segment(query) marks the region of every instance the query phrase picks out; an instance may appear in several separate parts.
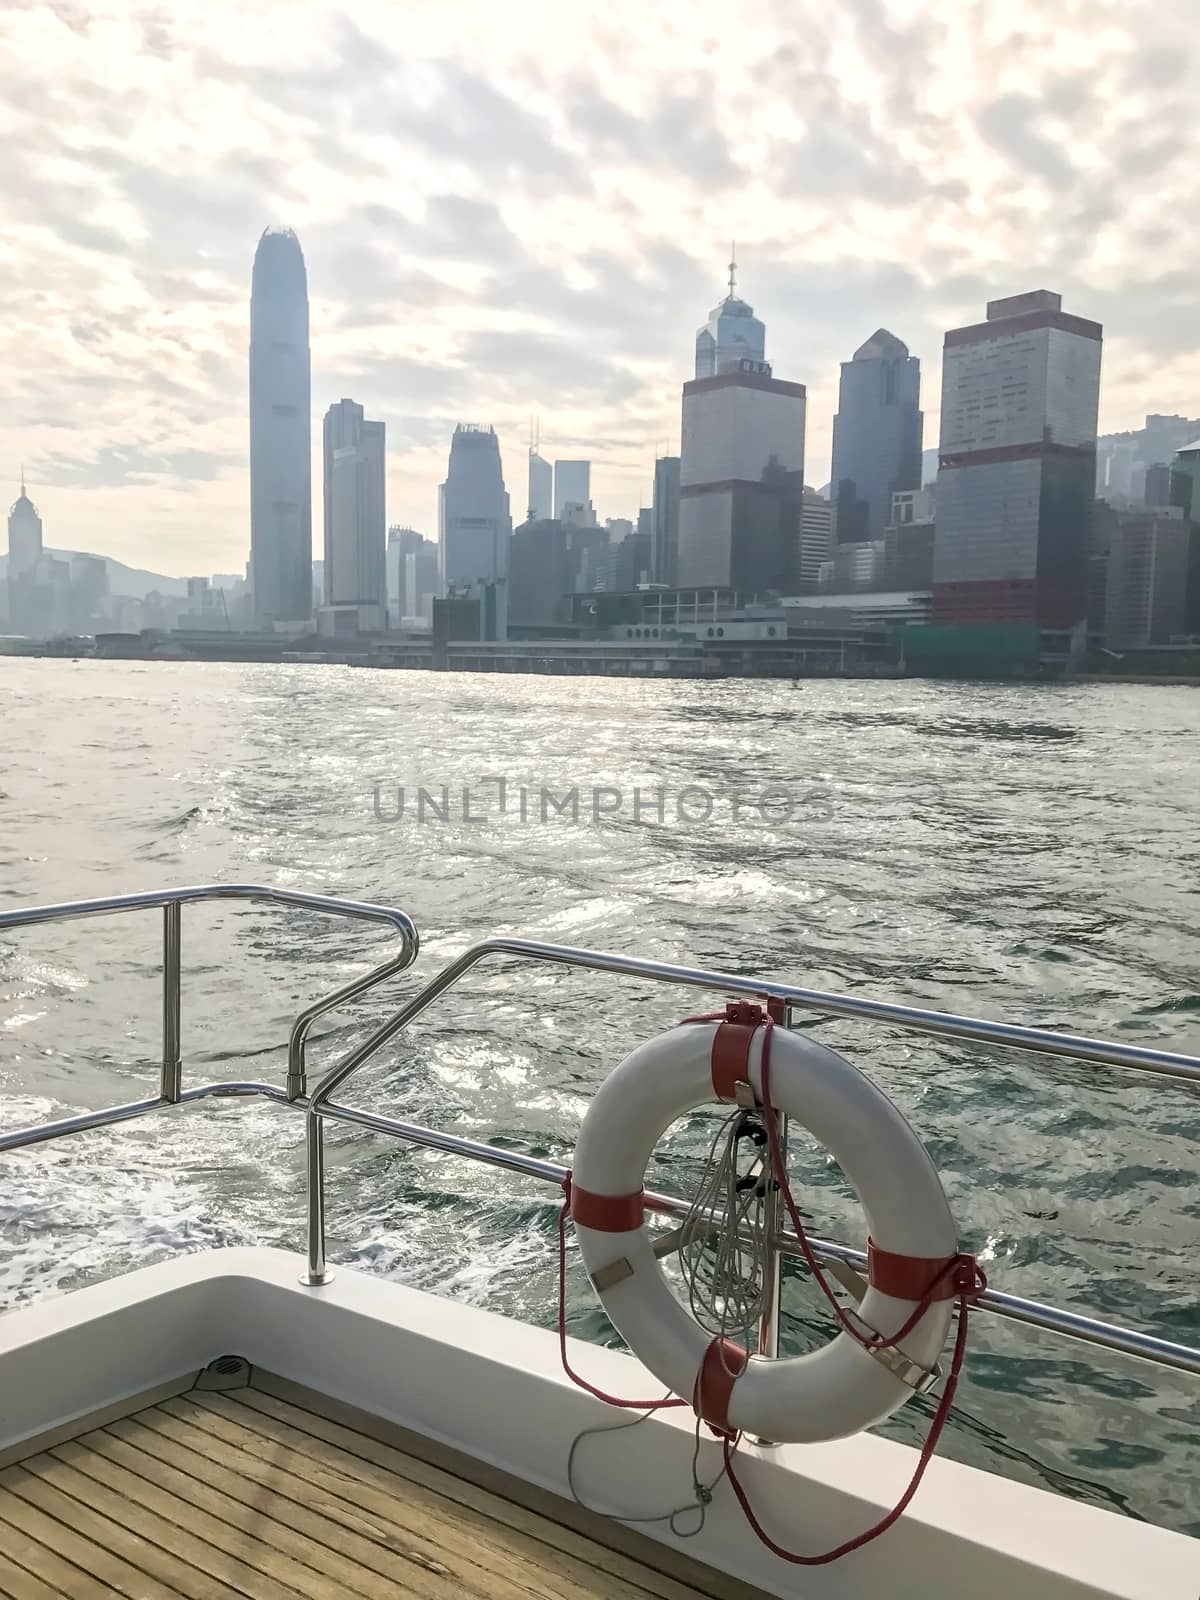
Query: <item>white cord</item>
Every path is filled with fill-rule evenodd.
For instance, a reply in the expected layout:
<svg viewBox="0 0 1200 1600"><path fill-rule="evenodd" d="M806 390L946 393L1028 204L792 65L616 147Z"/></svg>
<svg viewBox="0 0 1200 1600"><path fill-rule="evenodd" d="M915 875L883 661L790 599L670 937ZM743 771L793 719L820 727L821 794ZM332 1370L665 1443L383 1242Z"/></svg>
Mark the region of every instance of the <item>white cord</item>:
<svg viewBox="0 0 1200 1600"><path fill-rule="evenodd" d="M699 1475L699 1466L702 1444L700 1433L700 1418L696 1417L694 1443L691 1467L693 1500L668 1512L653 1514L640 1513L634 1514L589 1505L579 1494L575 1481L575 1460L578 1449L585 1439L598 1435L617 1432L637 1427L655 1413L652 1409L635 1418L585 1429L576 1435L570 1447L567 1465L568 1486L575 1503L585 1510L610 1520L634 1524L666 1523L674 1535L681 1539L693 1538L704 1528L708 1507L717 1486L725 1476L726 1468L724 1463L710 1483L702 1482ZM680 1519L692 1511L698 1515L695 1527L685 1528L680 1523Z"/></svg>
<svg viewBox="0 0 1200 1600"><path fill-rule="evenodd" d="M734 1330L741 1332L747 1346L751 1345L764 1305L767 1240L763 1222L760 1190L767 1181L764 1153L767 1138L758 1117L739 1108L721 1122L711 1143L697 1191L682 1225L684 1242L678 1253L692 1314L707 1332L724 1337ZM567 1465L568 1486L575 1502L585 1509L624 1523L666 1523L678 1539L692 1538L703 1529L713 1492L726 1473L724 1464L707 1485L700 1480L701 1418L696 1416L692 1470L693 1500L666 1513L634 1514L586 1505L575 1484L575 1457L585 1438L637 1427L655 1413L653 1407L637 1418L581 1430L571 1443ZM680 1519L695 1512L695 1527L683 1527ZM739 1156L744 1149L750 1158L739 1171Z"/></svg>
<svg viewBox="0 0 1200 1600"><path fill-rule="evenodd" d="M764 1305L767 1244L759 1192L766 1179L763 1163L765 1136L757 1117L739 1108L721 1123L711 1143L697 1191L683 1224L684 1243L679 1252L680 1267L687 1289L689 1307L700 1326L713 1335L725 1337L732 1331L741 1332L749 1345L760 1321ZM739 1170L739 1156L744 1149L752 1155L744 1170Z"/></svg>

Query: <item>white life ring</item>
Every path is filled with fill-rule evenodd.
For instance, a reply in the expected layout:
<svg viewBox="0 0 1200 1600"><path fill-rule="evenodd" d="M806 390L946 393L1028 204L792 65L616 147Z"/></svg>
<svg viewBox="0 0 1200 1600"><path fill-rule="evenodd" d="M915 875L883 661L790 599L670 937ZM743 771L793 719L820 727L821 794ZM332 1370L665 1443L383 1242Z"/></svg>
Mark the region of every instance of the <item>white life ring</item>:
<svg viewBox="0 0 1200 1600"><path fill-rule="evenodd" d="M743 1020L682 1025L637 1047L607 1078L590 1104L581 1128L571 1181L571 1211L583 1261L614 1326L651 1373L675 1394L694 1401L706 1420L780 1442L813 1442L846 1437L887 1418L920 1386L912 1376L933 1370L950 1328L954 1288L941 1288L958 1248L955 1226L934 1164L912 1128L881 1090L844 1058L819 1043L780 1027L771 1030L770 1097L772 1106L809 1131L835 1157L864 1206L871 1240L871 1284L857 1312L868 1328L885 1337L898 1333L935 1281L939 1294L903 1341L903 1355L882 1360L845 1332L814 1353L787 1359L748 1358L738 1346L712 1339L676 1298L653 1252L641 1205L643 1177L657 1141L672 1121L715 1099L733 1100L736 1077L748 1082L761 1102L764 1028ZM698 1398L712 1382L717 1415ZM747 1008L730 1007L730 1018L747 1017ZM913 1294L885 1293L880 1283Z"/></svg>

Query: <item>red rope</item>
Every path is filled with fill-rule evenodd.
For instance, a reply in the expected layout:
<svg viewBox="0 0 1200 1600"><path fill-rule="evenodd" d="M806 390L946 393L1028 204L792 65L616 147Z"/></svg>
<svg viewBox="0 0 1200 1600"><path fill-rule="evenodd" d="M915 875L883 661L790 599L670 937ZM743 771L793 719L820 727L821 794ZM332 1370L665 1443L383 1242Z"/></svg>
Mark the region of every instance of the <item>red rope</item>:
<svg viewBox="0 0 1200 1600"><path fill-rule="evenodd" d="M911 1479L898 1503L874 1525L828 1552L807 1556L790 1551L773 1540L759 1522L733 1464L736 1441L723 1441L725 1467L736 1498L754 1534L777 1557L795 1565L814 1566L829 1564L877 1539L894 1525L910 1504L935 1453L956 1392L966 1350L969 1299L986 1285L986 1279L972 1257L961 1254L950 1260L900 1329L890 1337L865 1338L849 1319L823 1273L809 1243L791 1191L770 1096L770 1050L774 1024L770 1016L763 1019L764 1031L761 1074L763 1110L772 1169L804 1258L844 1329L868 1350L894 1347L923 1317L933 1301L934 1291L949 1273L955 1273L958 1304L958 1322L950 1371Z"/></svg>
<svg viewBox="0 0 1200 1600"><path fill-rule="evenodd" d="M730 1484L751 1529L766 1548L782 1560L799 1566L819 1566L831 1563L872 1542L890 1529L903 1514L917 1492L930 1461L935 1453L952 1404L965 1356L967 1333L967 1295L959 1295L959 1319L950 1371L915 1469L907 1487L896 1505L875 1524L837 1547L817 1555L801 1555L778 1544L765 1530L757 1518L733 1464L736 1442L724 1441L724 1463Z"/></svg>
<svg viewBox="0 0 1200 1600"><path fill-rule="evenodd" d="M558 1330L561 1362L565 1372L577 1386L610 1405L618 1408L643 1410L648 1413L661 1409L686 1406L690 1402L681 1398L667 1397L649 1402L621 1399L608 1394L581 1377L570 1366L567 1354L566 1315L566 1222L570 1213L571 1193L571 1174L567 1173L562 1184L564 1195L558 1218Z"/></svg>
<svg viewBox="0 0 1200 1600"><path fill-rule="evenodd" d="M771 1044L774 1030L773 1020L762 1018L764 1029L761 1069L763 1116L774 1177L777 1182L803 1257L843 1329L858 1343L868 1350L893 1348L917 1326L935 1300L935 1292L949 1275L953 1275L959 1300L973 1296L986 1287L986 1278L971 1255L960 1253L947 1262L899 1330L890 1336L865 1337L842 1306L820 1266L810 1244L792 1194L780 1143L776 1118L770 1095Z"/></svg>

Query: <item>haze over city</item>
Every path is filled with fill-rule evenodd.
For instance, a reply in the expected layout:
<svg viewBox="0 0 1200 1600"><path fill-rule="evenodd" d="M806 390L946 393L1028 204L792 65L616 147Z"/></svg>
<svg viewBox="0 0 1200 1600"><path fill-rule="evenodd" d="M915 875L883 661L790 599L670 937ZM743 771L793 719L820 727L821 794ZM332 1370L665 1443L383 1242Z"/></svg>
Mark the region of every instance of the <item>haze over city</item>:
<svg viewBox="0 0 1200 1600"><path fill-rule="evenodd" d="M246 364L250 258L265 223L293 225L303 241L311 299L314 436L328 403L350 393L388 426L388 520L435 532L436 494L457 420L494 424L518 501L529 414L539 414L545 452L593 460L593 499L605 515L630 516L646 501L654 454L678 449L680 381L689 373L694 329L721 295L730 238L737 237L741 286L770 327L775 371L808 385L807 481L826 482L838 366L882 322L921 358L933 446L942 334L994 296L1045 281L1107 329L1100 431L1138 425L1147 409L1188 412L1200 387L1189 221L1196 138L1186 83L1196 58L1186 0L1141 4L898 5L857 0L843 6L743 7L734 26L726 6L483 7L293 6L32 4L6 11L0 120L9 154L0 211L7 264L1 343L13 401L0 419L0 453L15 487L20 462L56 543L175 573L241 569L249 543Z"/></svg>

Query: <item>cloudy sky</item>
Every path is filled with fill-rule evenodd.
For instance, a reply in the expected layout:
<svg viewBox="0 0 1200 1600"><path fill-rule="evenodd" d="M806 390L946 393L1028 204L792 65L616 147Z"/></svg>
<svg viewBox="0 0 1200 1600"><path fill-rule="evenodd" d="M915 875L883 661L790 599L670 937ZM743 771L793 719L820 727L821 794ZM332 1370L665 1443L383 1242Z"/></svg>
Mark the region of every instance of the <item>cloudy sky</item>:
<svg viewBox="0 0 1200 1600"><path fill-rule="evenodd" d="M250 268L257 237L269 221L295 226L307 259L312 313L314 414L347 395L387 421L389 518L434 533L436 493L456 419L496 424L515 514L524 511L526 419L540 414L544 454L590 455L599 514L631 515L646 498L654 453L678 448L680 382L689 375L693 334L722 292L730 237L737 237L741 289L765 321L776 374L809 385L808 481L826 482L838 363L882 323L923 359L927 446L936 445L941 332L981 316L986 298L1044 285L1106 327L1101 429L1135 426L1147 409L1200 414L1195 0L601 0L359 0L351 7L293 1L7 0L0 15L0 358L0 463L13 481L22 459L52 546L94 549L171 574L241 570L248 544L246 357Z"/></svg>

